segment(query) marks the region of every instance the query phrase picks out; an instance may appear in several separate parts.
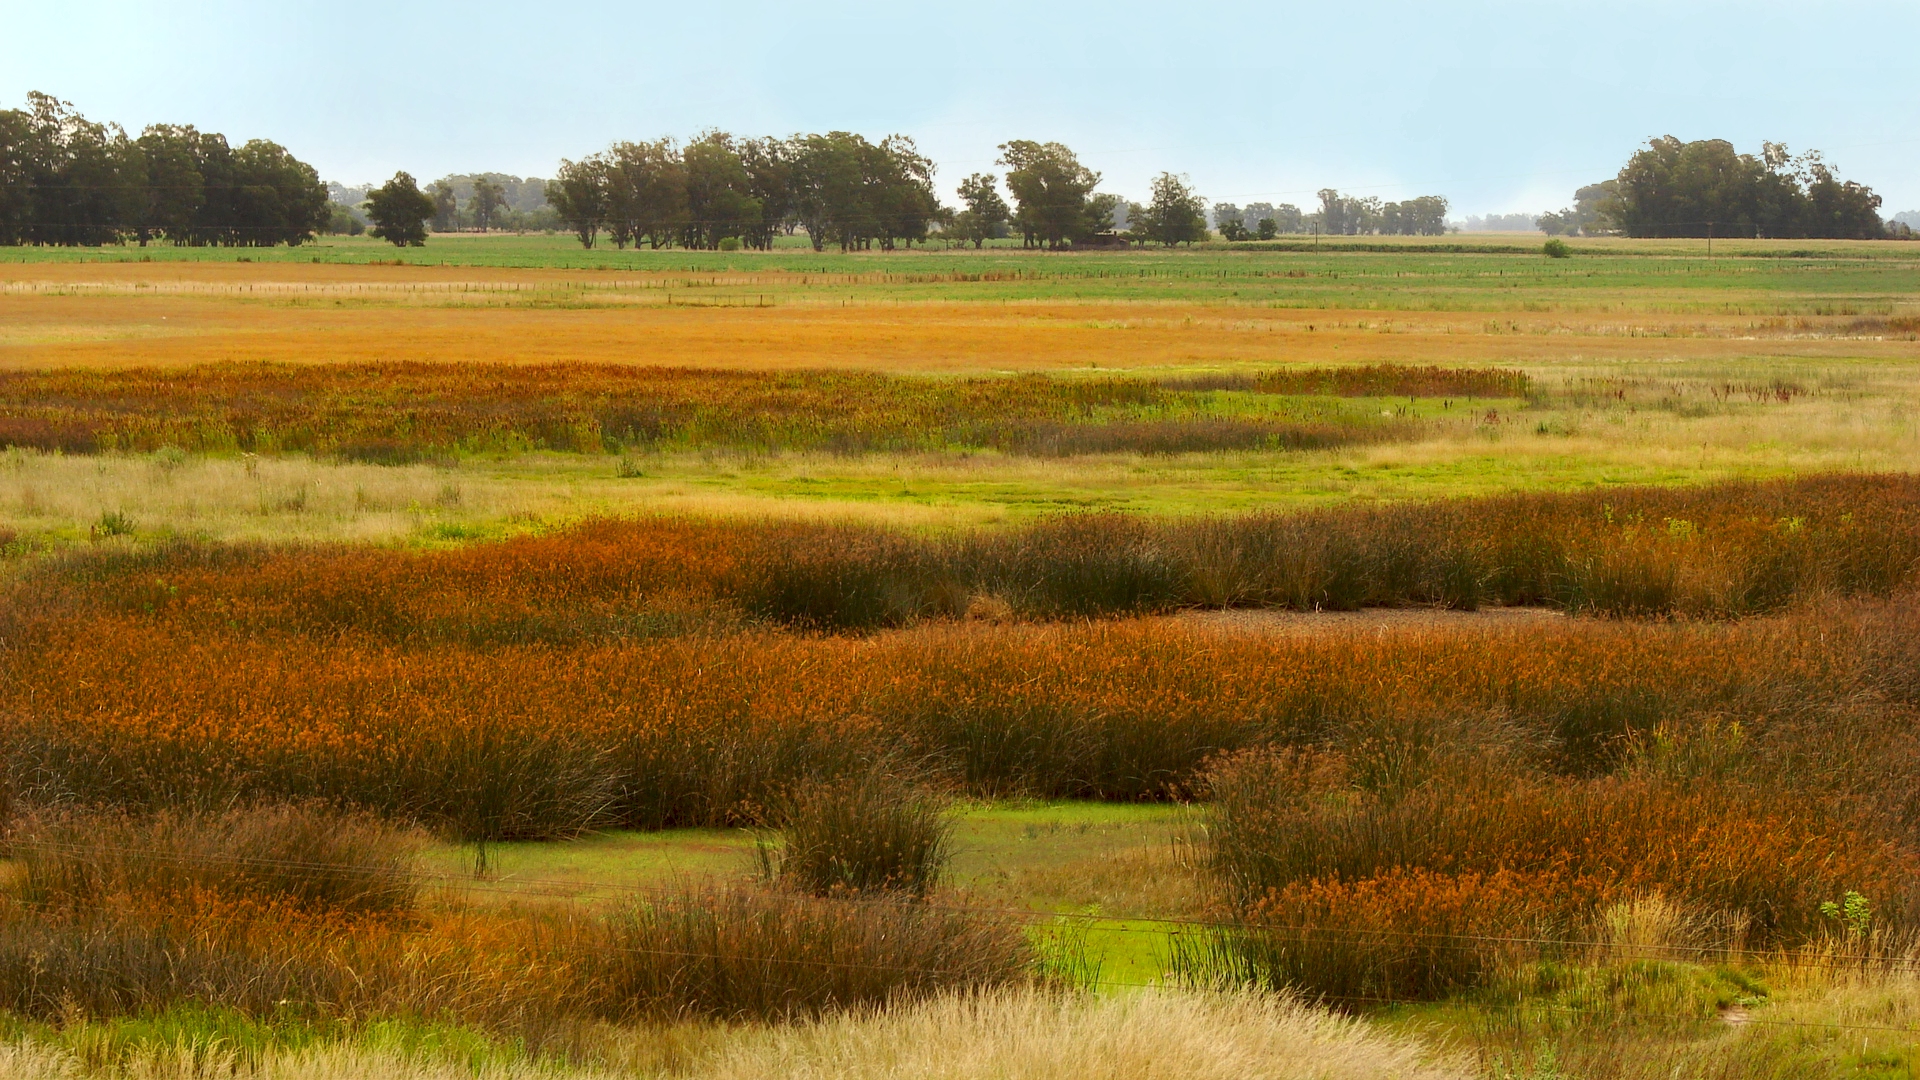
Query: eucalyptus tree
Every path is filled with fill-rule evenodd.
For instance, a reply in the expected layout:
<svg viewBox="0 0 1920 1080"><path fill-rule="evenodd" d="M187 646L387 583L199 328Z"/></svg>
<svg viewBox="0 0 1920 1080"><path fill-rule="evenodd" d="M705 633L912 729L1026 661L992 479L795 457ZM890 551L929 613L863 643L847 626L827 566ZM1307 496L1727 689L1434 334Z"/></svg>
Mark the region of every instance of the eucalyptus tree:
<svg viewBox="0 0 1920 1080"><path fill-rule="evenodd" d="M1021 231L1025 246L1043 245L1055 250L1089 234L1088 204L1101 175L1083 166L1069 148L1057 142L1040 143L1032 140L1015 140L1000 145L999 164L1007 168L1006 183L1016 203L1012 224Z"/></svg>
<svg viewBox="0 0 1920 1080"><path fill-rule="evenodd" d="M476 176L473 181L473 193L469 200L468 211L475 227L484 232L497 224L500 212L506 206L505 189L501 184L484 176Z"/></svg>
<svg viewBox="0 0 1920 1080"><path fill-rule="evenodd" d="M965 208L955 219L953 235L964 241L971 241L977 249L982 247L986 239L993 238L1010 221L1012 210L999 192L997 179L994 174L981 172L970 175L959 184L958 192Z"/></svg>
<svg viewBox="0 0 1920 1080"><path fill-rule="evenodd" d="M1139 220L1131 223L1132 231L1142 239L1169 245L1192 242L1205 238L1207 234L1205 199L1194 192L1185 179L1168 172L1163 172L1150 183L1151 197Z"/></svg>
<svg viewBox="0 0 1920 1080"><path fill-rule="evenodd" d="M609 214L609 167L606 158L600 155L591 155L578 161L562 159L553 180L546 185L546 199L557 215L574 233L585 249L593 248Z"/></svg>
<svg viewBox="0 0 1920 1080"><path fill-rule="evenodd" d="M717 249L724 238L738 238L761 225L761 204L751 194L752 178L728 134L716 131L705 133L687 146L682 155L687 215L681 227L681 243L690 248Z"/></svg>
<svg viewBox="0 0 1920 1080"><path fill-rule="evenodd" d="M673 139L665 137L648 142L617 142L604 154L605 216L609 233L618 248L645 240L653 250L674 242L689 218L686 171L680 150Z"/></svg>
<svg viewBox="0 0 1920 1080"><path fill-rule="evenodd" d="M366 203L367 214L374 224L371 234L399 246L423 246L427 237L426 223L435 215L434 200L419 188L413 176L405 171L399 171L385 184L368 192Z"/></svg>

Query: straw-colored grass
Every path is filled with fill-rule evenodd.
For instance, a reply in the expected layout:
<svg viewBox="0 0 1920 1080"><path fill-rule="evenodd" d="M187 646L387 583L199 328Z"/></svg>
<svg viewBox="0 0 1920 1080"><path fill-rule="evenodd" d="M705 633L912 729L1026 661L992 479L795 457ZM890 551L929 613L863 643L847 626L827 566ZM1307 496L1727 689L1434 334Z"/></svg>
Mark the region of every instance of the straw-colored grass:
<svg viewBox="0 0 1920 1080"><path fill-rule="evenodd" d="M1463 1080L1471 1074L1466 1064L1409 1038L1387 1035L1282 998L1154 992L1103 999L1015 990L939 997L921 1004L835 1016L811 1025L730 1028L724 1038L677 1035L684 1048L664 1061L649 1032L608 1036L603 1066L496 1063L477 1072L485 1080L590 1080L617 1075L705 1080L1001 1080L1109 1080L1126 1077L1180 1077L1184 1080ZM467 1063L340 1044L268 1051L253 1061L227 1059L234 1080L340 1080L376 1076L405 1080L449 1080L476 1075ZM69 1080L79 1072L74 1054L29 1044L0 1047L0 1076L8 1080ZM143 1080L171 1076L184 1058L204 1072L221 1067L220 1056L160 1045L124 1059L122 1075Z"/></svg>
<svg viewBox="0 0 1920 1080"><path fill-rule="evenodd" d="M0 452L0 528L31 544L85 542L106 513L124 514L139 541L178 535L217 539L455 542L608 512L683 512L740 517L855 520L920 527L988 524L1077 508L1126 508L1174 514L1414 499L1503 492L1604 488L1633 483L1672 484L1829 471L1920 469L1920 382L1906 365L1846 360L1785 368L1749 359L1702 365L1617 365L1592 362L1529 369L1548 396L1520 410L1503 409L1496 424L1458 405L1413 442L1323 450L1165 455L1104 453L1068 458L916 452L851 456L828 453L667 452L630 458L552 454L463 456L435 464L381 466L302 456L51 455L28 451ZM1776 377L1808 389L1786 402L1715 394L1723 386L1763 384ZM1575 400L1572 390L1623 377L1634 382L1626 399Z"/></svg>

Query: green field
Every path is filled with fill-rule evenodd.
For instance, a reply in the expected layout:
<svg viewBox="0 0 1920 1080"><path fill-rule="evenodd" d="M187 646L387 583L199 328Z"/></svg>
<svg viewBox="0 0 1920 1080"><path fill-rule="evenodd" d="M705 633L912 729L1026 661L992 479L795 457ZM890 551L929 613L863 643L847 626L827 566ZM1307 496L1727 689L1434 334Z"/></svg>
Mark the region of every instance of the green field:
<svg viewBox="0 0 1920 1080"><path fill-rule="evenodd" d="M1536 244L1509 236L1480 240L1469 234L1438 243L1422 238L1328 238L1320 245L1295 241L1103 252L1046 253L1000 242L983 250L941 249L880 253L813 252L804 242L779 244L772 252L584 249L569 236L447 235L434 238L423 248L401 248L366 238L327 237L296 248L240 249L171 247L19 248L0 251L0 263L30 266L197 263L307 264L619 271L683 277L654 286L679 291L683 303L730 302L1084 301L1164 302L1417 312L1621 312L1761 316L1886 316L1920 308L1920 244L1850 241L1717 241L1710 257L1703 241L1575 240L1570 260L1543 259ZM778 274L789 280L726 281L726 274ZM593 303L593 280L579 278L576 303Z"/></svg>

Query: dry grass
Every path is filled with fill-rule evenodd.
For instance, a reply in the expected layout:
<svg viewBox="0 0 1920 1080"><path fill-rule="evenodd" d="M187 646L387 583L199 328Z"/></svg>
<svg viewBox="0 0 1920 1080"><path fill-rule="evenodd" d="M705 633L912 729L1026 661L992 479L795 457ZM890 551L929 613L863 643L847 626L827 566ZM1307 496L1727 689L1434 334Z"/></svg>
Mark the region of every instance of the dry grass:
<svg viewBox="0 0 1920 1080"><path fill-rule="evenodd" d="M887 287L886 266L864 265L829 274L742 271L717 274L495 270L472 268L153 263L85 266L40 264L0 266L9 287L0 292L0 368L175 366L234 360L361 362L432 361L669 363L689 367L838 367L903 371L959 371L1394 362L1535 364L1601 357L1624 360L1731 359L1753 356L1758 335L1771 356L1907 358L1907 344L1848 328L1858 317L1812 316L1795 321L1719 313L1731 305L1776 310L1783 294L1732 287L1704 306L1691 291L1641 287L1557 296L1551 304L1471 273L1431 297L1415 293L1408 311L1369 310L1365 269L1347 294L1307 298L1305 307L1265 307L1220 296L1076 300L1073 278L1039 282L1015 303L991 284L982 301L953 300L954 281L926 300ZM777 298L774 307L665 307L675 287L698 300ZM1806 308L1796 291L1821 287L1795 281L1783 291Z"/></svg>
<svg viewBox="0 0 1920 1080"><path fill-rule="evenodd" d="M1000 627L946 623L869 639L756 632L682 635L683 626L607 619L591 605L557 619L555 602L647 570L628 550L574 547L552 575L508 580L508 594L548 605L493 610L481 628L458 621L479 609L469 591L410 590L416 609L358 603L369 569L327 578L334 595L309 633L227 623L217 602L184 619L161 610L173 581L129 563L120 613L86 612L16 639L0 704L12 781L24 795L151 807L249 797L325 797L476 836L559 836L609 820L639 827L759 820L771 796L792 783L840 775L887 753L932 758L972 792L1148 800L1189 791L1200 766L1222 748L1333 743L1419 748L1401 721L1446 718L1462 732L1486 731L1560 772L1587 776L1644 760L1647 768L1777 767L1782 788L1842 794L1902 822L1920 822L1920 802L1898 780L1913 758L1903 709L1917 699L1911 604L1829 608L1740 623L1631 624L1584 620L1400 627L1358 634L1226 635L1176 620ZM1374 771L1415 783L1436 758L1376 756ZM264 578L276 604L302 574ZM403 563L394 580L420 582Z"/></svg>
<svg viewBox="0 0 1920 1080"><path fill-rule="evenodd" d="M764 838L757 850L764 876L770 881L825 896L867 893L899 893L922 899L939 886L951 856L954 819L947 801L928 789L926 769L905 768L898 762L884 759L831 781L805 781L776 796L769 813L778 839Z"/></svg>
<svg viewBox="0 0 1920 1080"><path fill-rule="evenodd" d="M392 641L563 642L657 634L687 622L712 628L742 618L825 630L895 626L987 608L1020 618L1058 618L1215 607L1273 607L1314 610L1421 604L1470 609L1485 604L1549 605L1579 613L1732 617L1768 611L1821 596L1886 595L1909 585L1920 565L1920 488L1910 476L1825 476L1765 484L1480 500L1168 522L1118 515L1068 515L1017 530L933 537L869 528L661 519L597 519L567 530L442 552L179 546L72 554L39 566L16 595L21 616L46 617L87 609L155 614L164 624L307 633L359 632Z"/></svg>
<svg viewBox="0 0 1920 1080"><path fill-rule="evenodd" d="M1516 371L1384 365L1263 372L1237 378L1165 381L1131 377L915 378L819 370L782 373L585 364L505 366L416 364L373 365L218 365L199 368L0 373L0 444L67 453L134 451L249 453L309 452L390 464L465 453L547 450L596 454L710 447L757 453L824 449L848 455L919 450L996 450L1016 455L1062 457L1102 452L1154 454L1310 449L1416 437L1420 426L1372 403L1347 404L1349 398L1512 399L1528 396L1531 380Z"/></svg>
<svg viewBox="0 0 1920 1080"><path fill-rule="evenodd" d="M1415 499L1524 490L1588 489L1637 482L1668 484L1843 470L1920 471L1920 385L1908 367L1856 362L1794 367L1784 375L1812 389L1786 403L1715 399L1715 386L1774 378L1761 360L1716 365L1625 367L1593 363L1533 371L1549 399L1486 424L1481 413L1420 421L1429 433L1412 442L1331 450L1160 455L1105 453L1062 460L998 454L662 453L634 458L639 476L623 476L607 458L556 454L469 456L440 464L386 467L296 456L249 459L192 456L164 462L154 455L61 456L0 451L0 526L33 545L85 540L106 513L125 513L142 539L179 535L220 539L449 542L608 512L677 512L740 517L854 520L919 527L987 524L1079 507L1133 508L1171 514ZM1562 379L1638 377L1658 371L1645 400L1579 405L1561 399Z"/></svg>
<svg viewBox="0 0 1920 1080"><path fill-rule="evenodd" d="M31 816L9 835L7 851L25 866L0 899L0 1009L36 1019L148 1015L190 1002L255 1018L275 1018L294 1006L312 1019L356 1021L391 1015L444 1018L538 1041L581 1022L687 1018L787 1020L922 998L941 991L1021 985L1036 975L1036 959L1019 923L903 902L823 900L799 894L688 888L634 899L609 912L469 910L447 895L437 907L422 904L412 838L363 819L305 807L264 807L195 816L167 810L140 819L108 812Z"/></svg>
<svg viewBox="0 0 1920 1080"><path fill-rule="evenodd" d="M361 815L343 814L310 804L235 808L219 812L166 810L142 818L119 813L41 811L10 822L0 838L0 852L16 862L16 888L21 899L41 910L70 913L120 905L152 910L210 904L223 909L350 918L391 916L412 911L421 885L415 859L424 839Z"/></svg>
<svg viewBox="0 0 1920 1080"><path fill-rule="evenodd" d="M1840 947L1849 952L1888 953L1920 909L1920 854L1912 828L1817 791L1833 762L1794 777L1737 763L1742 732L1709 722L1678 746L1658 736L1613 775L1589 779L1541 775L1516 732L1412 718L1378 723L1340 748L1250 752L1227 758L1210 775L1209 855L1225 908L1245 927L1195 939L1179 952L1180 967L1194 978L1222 977L1296 989L1363 1007L1369 1002L1436 999L1488 984L1541 960L1591 959L1599 964L1699 960L1761 950ZM1856 894L1870 898L1871 914L1850 925L1830 903Z"/></svg>
<svg viewBox="0 0 1920 1080"><path fill-rule="evenodd" d="M1102 999L1006 991L941 997L918 1005L839 1016L806 1026L729 1028L722 1037L678 1038L692 1044L663 1062L650 1032L608 1037L602 1067L501 1063L477 1071L484 1080L586 1080L615 1075L692 1080L782 1080L821 1077L900 1080L1108 1080L1115 1077L1172 1077L1217 1080L1465 1080L1468 1067L1411 1039L1381 1034L1283 999L1232 995L1179 995L1159 992ZM258 1061L232 1061L219 1073L240 1080L332 1080L376 1076L407 1080L450 1080L477 1075L466 1063L339 1045L267 1052ZM17 1045L0 1048L0 1076L10 1080L68 1080L78 1074L78 1059L57 1049ZM182 1059L198 1067L196 1076L219 1069L220 1057L157 1046L131 1056L121 1067L128 1080L172 1080Z"/></svg>

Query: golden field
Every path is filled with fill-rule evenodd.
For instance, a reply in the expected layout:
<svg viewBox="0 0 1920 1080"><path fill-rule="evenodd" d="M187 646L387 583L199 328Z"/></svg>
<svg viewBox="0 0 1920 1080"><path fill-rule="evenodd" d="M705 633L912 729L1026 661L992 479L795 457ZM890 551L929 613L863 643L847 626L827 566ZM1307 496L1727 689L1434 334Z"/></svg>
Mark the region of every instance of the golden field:
<svg viewBox="0 0 1920 1080"><path fill-rule="evenodd" d="M0 1076L1401 1076L1506 1080L1910 1078L1920 997L1920 651L1920 245L1581 241L1566 261L1511 239L1052 256L1004 250L858 255L581 251L560 237L437 238L418 251L336 239L296 250L17 251L0 256L0 499Z"/></svg>

